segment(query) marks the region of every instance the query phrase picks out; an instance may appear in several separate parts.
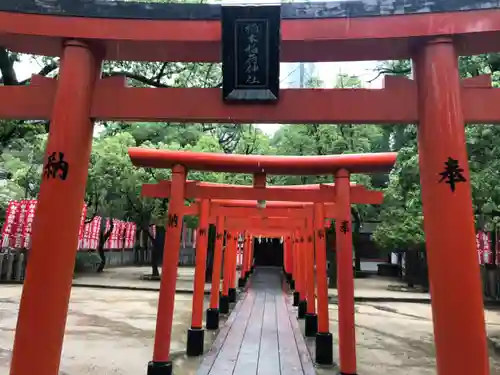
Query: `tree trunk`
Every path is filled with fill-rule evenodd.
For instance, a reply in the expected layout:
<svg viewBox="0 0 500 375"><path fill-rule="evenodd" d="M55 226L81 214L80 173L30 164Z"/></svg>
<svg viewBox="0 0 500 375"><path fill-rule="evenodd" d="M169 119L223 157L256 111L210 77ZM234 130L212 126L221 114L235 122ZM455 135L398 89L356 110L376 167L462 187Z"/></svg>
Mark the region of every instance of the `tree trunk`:
<svg viewBox="0 0 500 375"><path fill-rule="evenodd" d="M356 208L352 207L351 212L354 220L353 231L353 248L355 261L354 267L355 277L358 272L361 272L361 258L359 248L360 229L361 225L361 217L359 213Z"/></svg>
<svg viewBox="0 0 500 375"><path fill-rule="evenodd" d="M406 280L408 288L414 288L416 283L418 283L418 249L412 248L406 251L405 263L406 273Z"/></svg>
<svg viewBox="0 0 500 375"><path fill-rule="evenodd" d="M152 276L156 278L160 277L159 268L162 262L164 246L165 237L166 233L165 232L165 228L156 225L156 237L154 238L150 235L148 230L148 234L152 240L152 251L151 258Z"/></svg>
<svg viewBox="0 0 500 375"><path fill-rule="evenodd" d="M205 277L205 282L209 284L212 280L213 263L216 238L216 229L215 225L211 224L209 226L208 234L207 253L207 257Z"/></svg>
<svg viewBox="0 0 500 375"><path fill-rule="evenodd" d="M336 253L334 245L335 243L335 232L330 230L329 230L326 237L327 241L326 247L328 266L328 275L329 279L328 288L337 288L337 272Z"/></svg>
<svg viewBox="0 0 500 375"><path fill-rule="evenodd" d="M101 261L97 269L97 273L103 272L106 263L106 259L105 255L104 246L106 242L109 238L110 237L114 227L114 223L112 219L110 219L110 227L108 231L106 231L106 219L103 220L101 220L101 226L99 234L99 239L98 246L97 250Z"/></svg>
<svg viewBox="0 0 500 375"><path fill-rule="evenodd" d="M156 245L153 240L152 256L151 258L152 276L155 277L160 277L159 268L159 250L158 250Z"/></svg>
<svg viewBox="0 0 500 375"><path fill-rule="evenodd" d="M97 269L97 271L98 273L103 272L104 268L105 268L106 260L104 249L104 244L105 240L102 244L100 239L99 244L97 249L99 257L100 257L101 261Z"/></svg>
<svg viewBox="0 0 500 375"><path fill-rule="evenodd" d="M356 246L354 251L355 255L355 271L357 272L361 272L361 258L357 249L356 251Z"/></svg>

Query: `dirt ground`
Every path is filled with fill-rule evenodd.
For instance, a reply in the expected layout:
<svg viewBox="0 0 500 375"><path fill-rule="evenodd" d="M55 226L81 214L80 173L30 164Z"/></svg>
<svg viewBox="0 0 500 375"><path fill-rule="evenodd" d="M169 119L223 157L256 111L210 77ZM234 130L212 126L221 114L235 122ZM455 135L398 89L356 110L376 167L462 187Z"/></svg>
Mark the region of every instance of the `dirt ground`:
<svg viewBox="0 0 500 375"><path fill-rule="evenodd" d="M365 375L427 375L436 374L435 365L435 357L432 328L432 317L430 305L410 303L358 303L356 307L356 328L358 373ZM490 335L498 335L500 322L500 311L491 311L486 311L487 328ZM334 345L338 343L337 328L337 306L330 305L331 331L334 336ZM490 349L491 375L500 375L500 356Z"/></svg>
<svg viewBox="0 0 500 375"><path fill-rule="evenodd" d="M64 344L60 375L129 375L146 374L146 365L151 359L156 318L157 298L158 294L154 292L77 288L73 288ZM0 374L8 374L21 288L16 285L0 285ZM190 325L191 313L191 295L182 294L176 297L175 317L173 331L172 350L176 365L175 374L193 375L201 361L197 359L187 359L184 355L187 329ZM205 347L208 351L214 338L213 334L207 333Z"/></svg>
<svg viewBox="0 0 500 375"><path fill-rule="evenodd" d="M99 289L75 287L72 293L60 375L130 375L145 374L147 363L151 358L155 325L158 292L154 291ZM429 305L413 303L385 303L368 302L356 304L357 352L359 375L428 375L436 373L433 343L431 310ZM8 374L10 358L21 290L20 285L0 285L0 374ZM201 359L188 359L184 356L186 336L186 331L190 324L192 295L188 294L177 294L172 347L174 354L176 375L194 375ZM492 345L496 339L500 344L500 310L486 310L487 326ZM330 307L331 330L337 343L337 307L333 303ZM491 350L492 375L500 375L500 356ZM317 371L321 375L337 374L336 369L321 369ZM205 347L207 351L214 338L213 334L207 333Z"/></svg>

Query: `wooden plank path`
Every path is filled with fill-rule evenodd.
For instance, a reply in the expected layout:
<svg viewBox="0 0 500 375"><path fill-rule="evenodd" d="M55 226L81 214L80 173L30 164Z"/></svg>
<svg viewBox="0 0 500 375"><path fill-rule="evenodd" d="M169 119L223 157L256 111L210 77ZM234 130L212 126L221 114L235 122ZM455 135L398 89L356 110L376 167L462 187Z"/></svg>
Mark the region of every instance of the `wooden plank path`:
<svg viewBox="0 0 500 375"><path fill-rule="evenodd" d="M315 375L314 367L295 316L291 312L287 297L283 290L280 272L279 268L263 267L256 269L251 281L251 285L242 300L240 300L219 333L211 349L206 355L196 375Z"/></svg>

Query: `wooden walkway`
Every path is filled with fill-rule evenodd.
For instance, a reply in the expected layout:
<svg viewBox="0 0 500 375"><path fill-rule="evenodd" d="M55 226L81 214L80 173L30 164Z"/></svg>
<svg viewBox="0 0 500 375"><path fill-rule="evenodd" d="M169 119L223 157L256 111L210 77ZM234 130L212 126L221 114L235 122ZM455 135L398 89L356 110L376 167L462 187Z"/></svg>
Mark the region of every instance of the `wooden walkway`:
<svg viewBox="0 0 500 375"><path fill-rule="evenodd" d="M198 370L197 375L306 375L315 375L315 370L296 318L296 314L292 309L282 288L282 283L279 268L257 268L252 278L251 285L243 299L239 301L224 326L219 333L211 349L207 354Z"/></svg>

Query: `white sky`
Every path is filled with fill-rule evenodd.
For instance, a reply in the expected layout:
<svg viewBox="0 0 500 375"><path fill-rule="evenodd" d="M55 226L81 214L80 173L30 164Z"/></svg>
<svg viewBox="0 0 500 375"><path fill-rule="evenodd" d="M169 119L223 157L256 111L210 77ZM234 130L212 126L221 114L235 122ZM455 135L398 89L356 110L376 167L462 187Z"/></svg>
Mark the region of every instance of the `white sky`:
<svg viewBox="0 0 500 375"><path fill-rule="evenodd" d="M378 74L374 71L379 62L375 61L361 61L359 62L329 62L315 63L315 74L323 83L323 88L333 88L337 77L340 74L345 74L351 76L357 76L361 81L364 88L381 89L383 85L383 76L378 77L375 81L371 82ZM279 124L259 124L258 127L266 133L270 135L274 134L278 130L281 125Z"/></svg>

